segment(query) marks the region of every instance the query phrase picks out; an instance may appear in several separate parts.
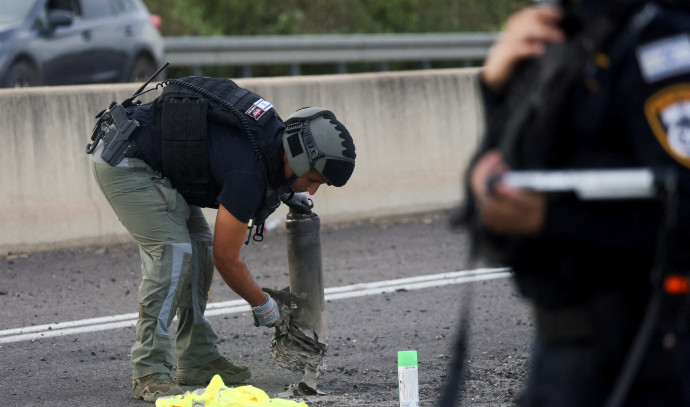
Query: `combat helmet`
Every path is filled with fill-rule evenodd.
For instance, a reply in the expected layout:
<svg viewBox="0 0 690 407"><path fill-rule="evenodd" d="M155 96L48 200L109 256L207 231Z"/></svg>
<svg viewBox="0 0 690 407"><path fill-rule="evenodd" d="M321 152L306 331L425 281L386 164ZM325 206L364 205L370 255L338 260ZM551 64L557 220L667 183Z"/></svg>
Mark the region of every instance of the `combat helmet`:
<svg viewBox="0 0 690 407"><path fill-rule="evenodd" d="M285 120L286 129L283 135L283 143L289 165L296 177L302 177L313 168L326 179L329 185L340 187L346 184L354 170L356 154L353 140L349 132L342 123L338 121L331 111L318 107L306 107L296 111Z"/></svg>

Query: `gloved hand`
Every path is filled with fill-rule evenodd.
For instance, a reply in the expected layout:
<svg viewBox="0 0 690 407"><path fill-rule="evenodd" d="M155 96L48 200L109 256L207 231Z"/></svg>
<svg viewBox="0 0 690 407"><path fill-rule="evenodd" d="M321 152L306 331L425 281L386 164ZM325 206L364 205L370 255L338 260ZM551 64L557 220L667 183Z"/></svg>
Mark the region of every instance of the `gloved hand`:
<svg viewBox="0 0 690 407"><path fill-rule="evenodd" d="M280 316L279 310L276 301L271 298L267 292L266 295L266 300L260 305L256 307L251 308L254 318L254 325L258 327L261 326L271 327L275 325L278 321Z"/></svg>
<svg viewBox="0 0 690 407"><path fill-rule="evenodd" d="M287 205L294 210L298 214L308 215L312 213L313 204L306 194L302 193L285 193L280 196L281 201Z"/></svg>

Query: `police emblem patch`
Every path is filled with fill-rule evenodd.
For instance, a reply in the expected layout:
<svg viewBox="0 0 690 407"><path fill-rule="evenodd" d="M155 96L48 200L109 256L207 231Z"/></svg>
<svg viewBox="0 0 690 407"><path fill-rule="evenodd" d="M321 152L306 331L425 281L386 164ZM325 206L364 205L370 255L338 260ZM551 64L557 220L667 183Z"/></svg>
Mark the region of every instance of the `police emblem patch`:
<svg viewBox="0 0 690 407"><path fill-rule="evenodd" d="M644 110L651 128L662 147L677 161L690 169L690 84L679 84L662 89L651 96L645 103Z"/></svg>
<svg viewBox="0 0 690 407"><path fill-rule="evenodd" d="M262 99L258 99L245 113L253 118L258 121L266 112L273 108L271 103Z"/></svg>

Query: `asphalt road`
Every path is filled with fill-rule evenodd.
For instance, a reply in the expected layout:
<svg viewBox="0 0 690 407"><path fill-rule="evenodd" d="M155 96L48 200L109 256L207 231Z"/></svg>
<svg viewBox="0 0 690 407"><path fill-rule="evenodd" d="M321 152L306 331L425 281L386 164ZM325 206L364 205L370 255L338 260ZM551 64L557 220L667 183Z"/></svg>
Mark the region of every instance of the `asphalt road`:
<svg viewBox="0 0 690 407"><path fill-rule="evenodd" d="M533 328L528 309L504 271L478 272L479 281L468 281L466 273L448 274L483 267L468 260L466 233L449 231L445 211L337 224L322 223L321 232L324 279L327 290L356 284L349 299L327 295L328 350L324 361L325 371L318 379L319 390L328 394L305 400L309 406L398 406L397 351L418 350L419 358L420 406L435 406L448 381L463 304L468 304L470 323L466 389L460 400L462 406L512 406L524 383ZM134 341L133 315L137 310L137 288L140 280L138 250L132 242L105 246L98 246L29 253L10 253L0 258L0 389L4 405L41 406L144 406L152 404L132 399L129 351ZM229 360L251 366L253 377L247 382L274 397L299 380L302 374L278 367L269 355L272 330L254 327L249 311L222 305L239 299L216 274L209 300L217 309L209 318L221 340L220 349ZM283 229L267 232L263 243L253 243L243 249L246 263L260 285L278 289L288 285L286 241ZM407 279L394 286L390 281L426 275L427 284L413 284Z"/></svg>

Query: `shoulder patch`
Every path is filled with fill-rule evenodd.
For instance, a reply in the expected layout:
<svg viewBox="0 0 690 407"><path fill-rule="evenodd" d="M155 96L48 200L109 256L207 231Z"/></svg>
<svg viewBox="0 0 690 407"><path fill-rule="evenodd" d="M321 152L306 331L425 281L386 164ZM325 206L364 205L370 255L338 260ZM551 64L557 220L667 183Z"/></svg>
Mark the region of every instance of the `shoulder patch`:
<svg viewBox="0 0 690 407"><path fill-rule="evenodd" d="M273 108L271 103L263 99L259 99L251 106L249 108L245 113L253 118L258 121L266 112Z"/></svg>
<svg viewBox="0 0 690 407"><path fill-rule="evenodd" d="M636 51L638 62L643 76L646 82L650 83L679 74L690 72L690 35L686 33L666 38L640 46Z"/></svg>
<svg viewBox="0 0 690 407"><path fill-rule="evenodd" d="M644 106L646 116L652 130L659 142L669 155L686 167L690 168L690 83L683 83L670 86L660 90L648 98Z"/></svg>

